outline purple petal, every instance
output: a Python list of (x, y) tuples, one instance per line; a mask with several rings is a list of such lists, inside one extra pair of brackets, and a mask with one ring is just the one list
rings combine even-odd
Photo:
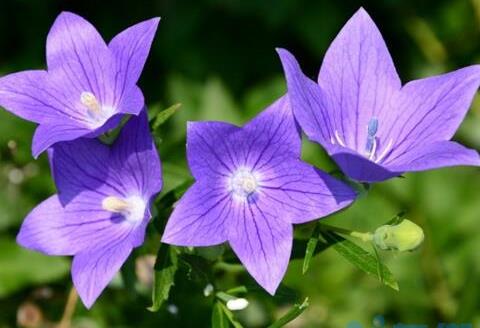
[(386, 167), (380, 164), (378, 164), (347, 148), (332, 145), (330, 148), (329, 153), (344, 173), (353, 180), (370, 183), (383, 181), (400, 175), (404, 172), (402, 171), (393, 171)]
[(115, 241), (117, 237), (131, 230), (131, 225), (126, 222), (122, 222), (122, 218), (102, 209), (100, 194), (90, 191), (85, 191), (81, 196), (76, 198), (64, 206), (57, 195), (52, 196), (33, 209), (26, 218), (17, 237), (17, 242), (24, 247), (50, 255), (73, 255), (85, 249), (98, 245)]
[(331, 137), (335, 132), (335, 127), (329, 111), (325, 104), (325, 97), (319, 85), (304, 75), (298, 63), (293, 55), (285, 49), (276, 49), (279, 55), (284, 69), (287, 82), (288, 96), (296, 118), (309, 139), (320, 143), (325, 146), (329, 146)]
[(262, 191), (260, 197), (265, 197), (265, 202), (269, 202), (271, 208), (278, 208), (278, 211), (283, 220), (293, 223), (303, 223), (323, 217), (341, 209), (351, 204), (356, 197), (355, 192), (349, 187), (343, 183), (331, 177), (327, 174), (310, 166), (298, 160), (286, 160), (283, 164), (262, 173), (262, 180), (259, 185)]
[(400, 88), (401, 84), (390, 55), (383, 39), (375, 24), (362, 7), (346, 24), (339, 33), (326, 53), (319, 75), (318, 81), (325, 94), (326, 105), (329, 111), (334, 129), (343, 142), (348, 148), (363, 152), (365, 148), (368, 124), (372, 118), (377, 118), (381, 126), (390, 118), (391, 99)]
[(395, 100), (394, 114), (391, 124), (379, 133), (379, 137), (386, 141), (393, 140), (393, 151), (385, 158), (384, 163), (390, 165), (396, 158), (406, 152), (413, 151), (418, 147), (438, 141), (450, 140), (464, 118), (480, 83), (480, 65), (468, 67), (449, 73), (410, 82), (403, 87), (401, 92)]
[(0, 105), (21, 118), (38, 123), (48, 123), (56, 120), (71, 124), (86, 123), (82, 115), (79, 115), (69, 96), (64, 93), (63, 89), (51, 80), (47, 72), (39, 70), (32, 70), (7, 75), (0, 79)]
[(215, 179), (227, 176), (237, 165), (236, 154), (240, 149), (232, 135), (241, 130), (240, 128), (230, 124), (221, 122), (188, 122), (187, 129), (187, 155), (189, 166), (193, 176), (197, 179), (206, 178), (211, 178)]
[[(108, 179), (109, 175), (109, 160), (110, 152), (109, 148), (98, 141), (94, 139), (87, 139), (83, 138), (74, 141), (58, 143), (49, 151), (52, 172), (62, 204), (66, 204), (83, 192), (96, 191), (103, 193), (105, 197), (110, 196), (122, 195), (122, 192), (116, 184), (112, 184)], [(99, 203), (102, 203), (100, 198)]]
[(112, 239), (110, 243), (103, 244), (101, 247), (96, 247), (85, 250), (75, 256), (72, 266), (72, 274), (74, 285), (82, 301), (87, 308), (91, 307), (101, 293), (119, 270), (130, 254), (132, 250), (132, 248), (128, 240), (129, 236), (127, 232), (116, 236), (116, 239)]
[(138, 115), (142, 110), (145, 105), (145, 102), (143, 94), (141, 90), (137, 85), (132, 87), (125, 91), (125, 95), (121, 99), (119, 106), (121, 112), (127, 114)]
[(116, 101), (114, 92), (115, 76), (115, 62), (109, 49), (104, 41), (93, 25), (78, 15), (68, 12), (63, 12), (56, 19), (48, 35), (47, 42), (47, 62), (49, 74), (62, 76), (65, 87), (79, 99), (82, 92), (91, 92), (99, 101), (102, 105), (115, 107)]
[(32, 153), (34, 158), (38, 158), (39, 155), (54, 144), (60, 141), (69, 141), (74, 140), (87, 134), (91, 131), (83, 127), (73, 124), (64, 123), (62, 124), (53, 124), (49, 125), (45, 124), (38, 126), (35, 132), (32, 143)]
[(297, 126), (287, 97), (282, 97), (267, 108), (250, 122), (245, 125), (242, 131), (242, 146), (237, 148), (237, 158), (240, 158), (241, 164), (252, 170), (260, 169), (267, 165), (272, 165), (277, 162), (282, 161), (286, 158), (300, 158), (301, 150), (301, 141), (299, 128)]
[(109, 44), (109, 48), (115, 56), (118, 74), (116, 80), (116, 86), (119, 90), (123, 90), (136, 84), (139, 78), (150, 50), (151, 45), (160, 20), (159, 18), (153, 18), (130, 27), (117, 35)]
[[(112, 148), (111, 157), (112, 172), (111, 173), (112, 179), (124, 189), (126, 194), (136, 191), (149, 198), (158, 193), (162, 187), (161, 164), (157, 150), (150, 133), (146, 109), (137, 116), (132, 116), (124, 127)], [(118, 172), (122, 174), (114, 174)]]
[(196, 182), (179, 201), (169, 219), (162, 238), (162, 242), (175, 245), (186, 246), (208, 246), (224, 243), (227, 239), (225, 228), (225, 221), (233, 215), (232, 208), (232, 203), (230, 194), (226, 191), (226, 187), (221, 185), (212, 186), (209, 180), (205, 182)]
[(389, 169), (399, 171), (420, 171), (445, 167), (464, 165), (469, 166), (480, 166), (480, 157), (477, 151), (472, 149), (469, 149), (458, 143), (450, 141), (441, 141), (417, 147), (416, 146), (415, 151), (404, 153), (389, 164)]
[(234, 212), (228, 224), (228, 237), (230, 245), (248, 271), (259, 284), (268, 292), (273, 295), (278, 287), (286, 271), (290, 256), (293, 237), (293, 229), (291, 224), (277, 215), (276, 209), (271, 207), (269, 203), (263, 203), (260, 197), (257, 202), (239, 202), (233, 206)]

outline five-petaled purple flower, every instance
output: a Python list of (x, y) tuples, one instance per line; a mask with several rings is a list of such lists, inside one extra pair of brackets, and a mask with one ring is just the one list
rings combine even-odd
[(289, 96), (295, 116), (302, 128), (310, 139), (321, 144), (348, 176), (359, 181), (370, 182), (382, 181), (409, 171), (418, 171), (454, 165), (480, 165), (480, 158), (477, 152), (450, 140), (463, 119), (480, 84), (480, 65), (471, 66), (443, 75), (413, 81), (402, 86), (387, 48), (375, 24), (364, 10), (360, 9), (349, 21), (335, 39), (327, 52), (320, 71), (317, 84), (304, 75), (294, 57), (284, 49), (278, 50), (286, 74)]
[(355, 199), (356, 195), (349, 187), (300, 160), (301, 141), (299, 131), (286, 97), (282, 97), (249, 123), (242, 128), (222, 122), (209, 122), (189, 123), (187, 131), (187, 155), (190, 168), (196, 181), (177, 204), (167, 224), (162, 241), (170, 244), (186, 246), (204, 246), (220, 244), (228, 241), (236, 254), (256, 281), (271, 294), (275, 292), (287, 268), (292, 245), (292, 224), (307, 222), (334, 212), (348, 205)]
[(57, 18), (48, 35), (46, 49), (47, 64), (48, 70), (31, 70), (8, 75), (0, 79), (0, 105), (16, 115), (39, 124), (33, 139), (32, 152), (35, 157), (52, 145), (60, 141), (68, 141), (83, 137), (95, 137), (116, 126), (121, 118), (121, 114), (138, 114), (144, 106), (144, 99), (141, 91), (136, 84), (145, 63), (160, 18), (154, 18), (131, 27), (119, 34), (107, 45), (94, 27), (84, 19), (72, 13), (63, 12)]
[(75, 141), (58, 143), (48, 150), (53, 176), (59, 193), (39, 204), (26, 218), (17, 237), (18, 243), (24, 247), (42, 252), (49, 255), (74, 255), (72, 270), (73, 282), (84, 304), (89, 308), (123, 264), (133, 249), (143, 243), (147, 223), (151, 217), (150, 204), (153, 198), (162, 188), (161, 166), (157, 151), (150, 135), (146, 113), (142, 112), (139, 116), (132, 116), (113, 145), (109, 147), (94, 139), (84, 138)]

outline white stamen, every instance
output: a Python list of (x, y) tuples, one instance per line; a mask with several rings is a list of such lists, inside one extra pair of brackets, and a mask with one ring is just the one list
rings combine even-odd
[(346, 147), (344, 142), (342, 140), (339, 135), (338, 130), (335, 130), (335, 137), (337, 141), (342, 147)]
[(374, 159), (372, 158), (374, 158), (377, 146), (377, 142), (376, 138), (373, 138), (373, 141), (372, 148), (369, 154), (369, 159), (372, 160)]
[(334, 146), (336, 144), (335, 140), (333, 136), (330, 136), (330, 141)]
[(104, 198), (102, 202), (102, 208), (107, 211), (120, 214), (128, 221), (133, 223), (142, 220), (144, 216), (146, 205), (145, 201), (139, 196), (135, 196), (129, 197), (125, 199), (114, 196), (109, 196)]
[(240, 168), (230, 177), (228, 183), (230, 191), (238, 198), (243, 200), (247, 198), (252, 194), (257, 191), (258, 187), (258, 181), (257, 177), (254, 173), (249, 170), (245, 168)]
[(229, 310), (233, 311), (237, 311), (245, 309), (249, 304), (248, 300), (247, 300), (243, 298), (235, 298), (237, 299), (232, 299), (228, 301), (227, 301), (226, 305)]
[(389, 152), (390, 151), (393, 144), (393, 140), (391, 139), (390, 139), (387, 145), (384, 149), (380, 156), (374, 161), (377, 163), (378, 163), (382, 160), (384, 159), (384, 158)]
[(93, 93), (89, 92), (82, 92), (80, 98), (81, 103), (86, 106), (91, 113), (95, 115), (99, 115), (101, 111), (101, 107), (97, 99)]

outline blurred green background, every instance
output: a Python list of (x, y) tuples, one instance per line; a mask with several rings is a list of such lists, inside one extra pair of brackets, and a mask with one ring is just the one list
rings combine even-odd
[[(480, 0), (383, 1), (219, 0), (92, 1), (2, 0), (0, 4), (0, 74), (44, 66), (45, 41), (47, 33), (57, 14), (63, 10), (74, 11), (91, 21), (107, 40), (130, 25), (153, 16), (161, 16), (162, 20), (140, 83), (152, 112), (180, 102), (182, 106), (179, 112), (155, 133), (164, 163), (165, 193), (190, 178), (184, 157), (185, 120), (224, 120), (242, 124), (286, 91), (275, 47), (284, 47), (294, 52), (308, 76), (315, 77), (326, 48), (349, 17), (361, 6), (365, 7), (382, 31), (403, 81), (440, 73), (480, 62)], [(451, 168), (414, 174), (377, 185), (351, 208), (329, 218), (325, 222), (361, 231), (374, 229), (402, 210), (408, 211), (408, 218), (423, 227), (427, 238), (419, 250), (406, 254), (381, 253), (399, 283), (400, 291), (396, 292), (384, 286), (376, 279), (361, 272), (331, 249), (316, 256), (309, 271), (302, 276), (301, 261), (292, 261), (284, 281), (286, 294), (272, 298), (257, 290), (247, 294), (251, 306), (235, 315), (246, 327), (264, 327), (291, 306), (291, 292), (299, 299), (309, 296), (311, 306), (289, 327), (350, 327), (382, 327), (380, 317), (385, 319), (385, 328), (399, 322), (423, 324), (435, 328), (439, 322), (469, 323), (474, 327), (480, 326), (480, 191), (480, 174), (477, 168)], [(30, 154), (30, 144), (34, 126), (0, 110), (0, 327), (26, 326), (31, 327), (51, 326), (60, 321), (71, 285), (68, 258), (50, 258), (19, 248), (13, 241), (23, 218), (39, 202), (55, 192), (45, 156), (34, 162)], [(73, 319), (73, 327), (210, 327), (212, 297), (204, 297), (202, 281), (189, 274), (178, 274), (167, 305), (156, 313), (149, 313), (151, 273), (147, 253), (155, 253), (160, 237), (149, 230), (149, 242), (128, 265), (136, 267), (138, 280), (135, 292), (127, 291), (121, 279), (115, 280), (89, 312), (78, 303)], [(480, 149), (480, 101), (478, 97), (455, 138), (469, 147)], [(304, 159), (326, 170), (334, 168), (319, 146), (305, 142)], [(245, 273), (224, 273), (216, 276), (218, 286), (232, 287), (249, 279)]]

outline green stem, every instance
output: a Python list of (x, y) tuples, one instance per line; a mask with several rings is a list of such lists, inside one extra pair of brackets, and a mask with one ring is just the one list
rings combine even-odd
[(328, 230), (336, 232), (340, 234), (348, 236), (362, 240), (364, 242), (369, 242), (373, 240), (373, 234), (369, 232), (363, 232), (353, 231), (346, 229), (323, 224), (320, 224), (321, 228), (325, 230)]
[(242, 272), (245, 270), (243, 266), (240, 264), (234, 264), (223, 262), (218, 262), (214, 264), (213, 269), (216, 270), (224, 271), (232, 273), (237, 273)]

